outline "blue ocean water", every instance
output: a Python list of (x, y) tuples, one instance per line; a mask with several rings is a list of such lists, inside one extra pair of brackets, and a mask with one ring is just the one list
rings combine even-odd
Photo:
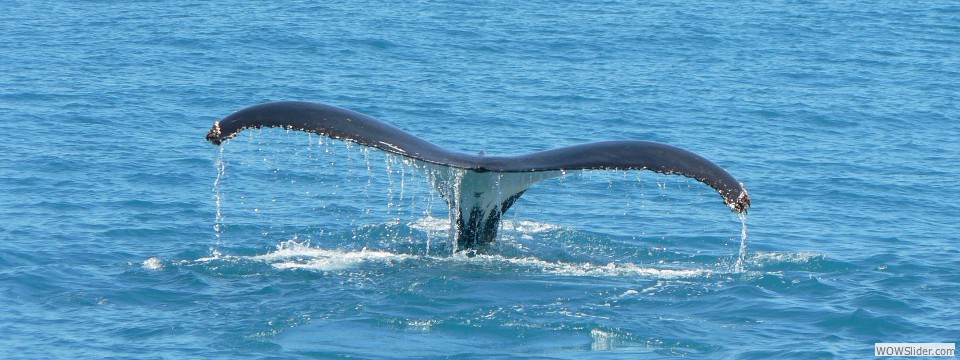
[[(957, 342), (960, 337), (960, 224), (960, 6), (950, 1), (834, 3), (804, 2), (695, 3), (567, 2), (213, 2), (9, 1), (0, 19), (0, 218), (0, 358), (435, 358), (664, 358), (860, 358), (872, 356), (875, 342)], [(743, 227), (712, 190), (696, 181), (644, 172), (586, 171), (536, 185), (507, 213), (498, 243), (473, 258), (452, 252), (446, 206), (417, 168), (397, 158), (313, 135), (274, 129), (246, 132), (217, 149), (202, 138), (214, 121), (245, 106), (276, 100), (316, 100), (369, 114), (454, 151), (518, 154), (601, 140), (636, 139), (668, 143), (704, 155), (737, 176), (752, 194), (743, 271), (736, 270)]]

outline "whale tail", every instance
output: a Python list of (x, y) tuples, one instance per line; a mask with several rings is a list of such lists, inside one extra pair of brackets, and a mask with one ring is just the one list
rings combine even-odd
[(594, 169), (647, 170), (665, 174), (675, 174), (693, 178), (717, 190), (726, 205), (734, 212), (746, 212), (751, 203), (747, 191), (734, 177), (715, 164), (696, 154), (670, 145), (641, 141), (612, 141), (583, 144), (518, 156), (502, 156), (470, 155), (449, 151), (386, 123), (356, 112), (324, 104), (288, 101), (262, 104), (240, 110), (215, 123), (205, 138), (217, 146), (246, 128), (278, 127), (314, 133), (375, 148), (422, 162), (437, 170), (431, 172), (431, 181), (450, 207), (451, 215), (456, 223), (457, 249), (477, 248), (495, 241), (501, 217), (524, 192), (539, 181), (560, 176), (564, 171)]
[(525, 172), (482, 172), (450, 168), (437, 170), (431, 172), (431, 182), (449, 206), (452, 218), (455, 223), (457, 249), (477, 248), (495, 241), (502, 216), (519, 198), (524, 192), (539, 181), (561, 176), (561, 171)]

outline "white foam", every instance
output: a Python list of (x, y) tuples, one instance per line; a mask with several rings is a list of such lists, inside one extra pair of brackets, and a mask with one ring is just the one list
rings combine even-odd
[(602, 330), (598, 329), (592, 329), (590, 334), (593, 340), (591, 344), (591, 350), (596, 351), (606, 351), (613, 350), (615, 344), (615, 340), (619, 337), (617, 333)]
[[(477, 264), (490, 268), (493, 272), (519, 268), (524, 272), (532, 272), (562, 276), (589, 277), (618, 277), (627, 276), (663, 279), (692, 278), (713, 275), (713, 269), (675, 269), (648, 267), (627, 262), (621, 263), (613, 262), (602, 264), (555, 261), (546, 261), (532, 256), (519, 258), (507, 257), (502, 255), (478, 254), (459, 252), (451, 256), (430, 256), (396, 253), (388, 251), (363, 249), (358, 251), (332, 250), (315, 247), (291, 239), (278, 245), (276, 250), (261, 255), (245, 256), (222, 255), (217, 252), (211, 257), (205, 257), (196, 261), (201, 262), (220, 260), (247, 260), (267, 263), (278, 269), (301, 269), (317, 271), (335, 271), (349, 269), (372, 263), (389, 266), (408, 260), (421, 260), (424, 266), (453, 263), (462, 264)], [(158, 260), (144, 262), (144, 267), (153, 266), (162, 266)]]
[(430, 331), (436, 325), (440, 323), (438, 320), (408, 320), (407, 325), (409, 328), (418, 330), (423, 331)]
[(155, 257), (150, 258), (143, 261), (142, 266), (144, 269), (153, 270), (161, 270), (164, 266), (162, 262), (159, 258)]
[(447, 218), (443, 218), (428, 216), (409, 223), (408, 226), (413, 229), (428, 232), (447, 232), (450, 227), (450, 220)]
[[(502, 220), (500, 231), (511, 232), (519, 232), (525, 234), (534, 234), (557, 230), (561, 228), (559, 225), (523, 220), (520, 221)], [(408, 226), (414, 229), (426, 232), (445, 232), (449, 230), (451, 226), (450, 219), (430, 216), (428, 216), (409, 223)]]
[(805, 263), (810, 261), (815, 258), (822, 258), (823, 255), (810, 252), (798, 252), (794, 253), (788, 252), (760, 252), (758, 251), (751, 257), (753, 261), (758, 263), (763, 262), (768, 262), (783, 263), (787, 262), (792, 263)]
[(248, 257), (252, 260), (269, 262), (274, 267), (280, 269), (305, 269), (319, 271), (332, 271), (353, 268), (365, 263), (373, 262), (389, 264), (417, 257), (413, 255), (397, 254), (384, 251), (372, 251), (365, 248), (359, 251), (328, 250), (292, 241), (287, 241), (279, 245), (277, 250), (266, 254)]
[(525, 234), (534, 234), (557, 230), (561, 228), (560, 226), (554, 224), (544, 223), (539, 223), (539, 222), (523, 220), (519, 221), (512, 221), (506, 220), (502, 222), (502, 230), (519, 232)]
[(639, 276), (663, 279), (688, 278), (712, 275), (713, 271), (705, 269), (662, 269), (642, 266), (631, 263), (619, 263), (611, 262), (604, 265), (600, 265), (589, 263), (582, 263), (548, 262), (534, 257), (516, 258), (509, 258), (498, 255), (480, 255), (470, 258), (465, 255), (459, 254), (449, 259), (468, 259), (467, 261), (485, 262), (491, 265), (499, 266), (505, 264), (539, 270), (548, 274), (567, 276)]
[(215, 248), (211, 247), (210, 249), (211, 255), (208, 257), (201, 258), (196, 260), (196, 261), (201, 262), (206, 262), (218, 260), (222, 258), (222, 253), (218, 250)]

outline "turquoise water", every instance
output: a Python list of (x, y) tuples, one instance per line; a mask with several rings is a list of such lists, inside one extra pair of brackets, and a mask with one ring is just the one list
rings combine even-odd
[[(874, 342), (958, 342), (960, 283), (960, 191), (960, 5), (944, 1), (843, 4), (799, 2), (638, 4), (614, 2), (283, 3), (219, 2), (8, 1), (0, 22), (0, 151), (0, 358), (410, 358), (662, 358), (860, 358), (872, 356)], [(274, 100), (321, 101), (369, 114), (446, 148), (467, 153), (518, 154), (599, 140), (637, 139), (670, 143), (712, 159), (743, 181), (752, 196), (743, 272), (735, 269), (741, 243), (741, 222), (710, 188), (690, 180), (644, 172), (584, 172), (536, 185), (507, 214), (498, 244), (476, 258), (452, 253), (445, 203), (431, 189), (421, 171), (399, 159), (311, 135), (281, 130), (248, 131), (219, 149), (202, 138), (215, 120), (246, 106)]]

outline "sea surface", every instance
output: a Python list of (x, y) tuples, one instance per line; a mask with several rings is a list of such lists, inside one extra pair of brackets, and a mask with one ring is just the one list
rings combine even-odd
[[(836, 359), (872, 357), (876, 342), (960, 342), (960, 6), (955, 1), (759, 2), (499, 1), (143, 1), (6, 1), (0, 24), (0, 358), (531, 358), (773, 358)], [(475, 255), (453, 251), (447, 205), (417, 164), (356, 145), (283, 129), (248, 130), (217, 148), (203, 138), (216, 120), (247, 106), (281, 99), (328, 103), (371, 115), (450, 150), (510, 156), (595, 141), (632, 139), (663, 142), (698, 153), (725, 168), (747, 186), (754, 204), (743, 221), (725, 206), (715, 191), (691, 179), (639, 171), (574, 171), (531, 188), (505, 216), (497, 243)]]

